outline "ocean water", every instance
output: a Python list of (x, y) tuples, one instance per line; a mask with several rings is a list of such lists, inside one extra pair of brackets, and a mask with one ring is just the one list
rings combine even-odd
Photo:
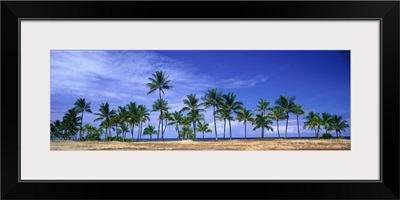
[[(285, 139), (315, 139), (315, 137), (300, 137), (302, 138), (294, 137), (288, 137)], [(164, 141), (179, 141), (182, 139), (174, 138), (164, 138)], [(266, 137), (263, 139), (284, 139), (284, 137)], [(247, 137), (247, 140), (262, 139), (261, 137)], [(246, 138), (242, 137), (234, 137), (236, 138), (232, 138), (232, 140), (243, 140)], [(204, 138), (204, 141), (213, 141), (216, 139), (214, 138)], [(229, 136), (224, 139), (225, 138), (218, 138), (218, 140), (230, 140)], [(150, 141), (150, 139), (148, 138), (144, 138), (139, 141)], [(350, 136), (344, 136), (344, 140), (345, 139), (351, 140)], [(199, 138), (198, 136), (197, 141), (203, 141), (203, 140), (200, 136)], [(153, 138), (152, 141), (153, 142), (157, 142), (157, 138)], [(186, 140), (193, 140), (191, 139), (183, 139)], [(160, 137), (159, 141), (162, 141)], [(126, 138), (129, 139), (131, 138)], [(335, 137), (334, 138), (335, 140)], [(136, 141), (136, 138), (135, 139)]]

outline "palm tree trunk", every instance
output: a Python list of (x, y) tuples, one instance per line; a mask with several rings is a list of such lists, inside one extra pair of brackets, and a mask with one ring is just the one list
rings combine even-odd
[(135, 125), (131, 126), (131, 129), (132, 141), (134, 141), (134, 126)]
[(203, 142), (204, 140), (204, 130), (202, 133), (203, 137)]
[(80, 129), (80, 133), (79, 131), (80, 138), (78, 139), (81, 139), (82, 135), (81, 134), (82, 130), (83, 118), (84, 111), (82, 111), (81, 120)]
[(117, 137), (119, 137), (118, 129), (118, 125), (116, 123), (115, 128), (115, 129)]
[(162, 139), (164, 142), (164, 134), (167, 127), (168, 121), (168, 119), (165, 120), (165, 125), (164, 129), (162, 133)]
[(141, 137), (143, 133), (143, 125), (141, 120), (140, 125), (140, 139), (141, 141)]
[(150, 134), (150, 141), (152, 141), (152, 134)]
[(232, 134), (231, 127), (231, 123), (230, 119), (228, 119), (230, 131), (230, 140), (232, 140)]
[(226, 119), (224, 119), (224, 138), (225, 140), (226, 127)]
[(298, 115), (296, 115), (297, 119), (298, 133), (300, 139), (300, 131), (299, 126)]
[(337, 138), (339, 138), (337, 129), (336, 132)]
[(161, 117), (159, 120), (158, 126), (157, 130), (158, 128), (157, 133), (157, 142), (159, 140), (159, 136), (161, 125)]
[(319, 126), (317, 129), (317, 138), (319, 139), (320, 138), (319, 134), (320, 130)]
[(247, 135), (246, 130), (247, 132), (247, 125), (245, 121), (245, 139), (247, 139)]
[[(163, 112), (162, 103), (161, 90), (159, 90), (159, 93), (160, 105), (161, 103), (160, 108), (160, 118), (161, 128), (161, 132), (163, 129), (163, 118), (162, 120)], [(160, 129), (159, 127), (158, 133), (157, 140), (159, 140), (159, 135)]]
[(278, 134), (278, 138), (280, 138), (279, 125), (279, 120), (277, 120), (277, 128)]
[(108, 128), (106, 128), (105, 131), (105, 141), (107, 138), (107, 134)]
[(193, 121), (193, 125), (194, 129), (193, 128), (194, 134), (194, 140), (196, 140), (196, 123), (197, 122)]
[(264, 138), (264, 127), (262, 127), (261, 129), (261, 133), (263, 140)]
[(213, 106), (213, 110), (214, 124), (215, 132), (216, 140), (218, 140), (217, 131), (216, 124), (215, 109), (215, 105)]
[(287, 112), (287, 118), (286, 125), (285, 136), (285, 140), (287, 136), (287, 134), (288, 122), (289, 116)]
[(139, 122), (138, 128), (138, 132), (137, 141), (139, 141), (140, 129), (140, 124)]
[[(264, 127), (261, 127), (261, 132), (263, 140), (264, 138)], [(262, 112), (262, 117), (264, 117), (264, 112)]]

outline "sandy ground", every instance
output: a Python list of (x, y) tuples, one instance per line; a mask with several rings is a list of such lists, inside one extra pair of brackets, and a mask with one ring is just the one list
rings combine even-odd
[(291, 140), (275, 139), (268, 139), (266, 140), (245, 140), (203, 141), (176, 141), (154, 142), (108, 142), (86, 141), (51, 141), (51, 150), (65, 150), (69, 151), (74, 150), (350, 150), (350, 140), (343, 139), (321, 140), (314, 139), (310, 140), (303, 139), (299, 140), (289, 139)]

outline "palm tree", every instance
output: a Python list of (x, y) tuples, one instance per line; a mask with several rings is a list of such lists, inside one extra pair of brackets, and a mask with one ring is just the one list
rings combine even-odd
[[(225, 109), (229, 117), (232, 112), (237, 113), (238, 113), (241, 108), (242, 108), (243, 104), (242, 102), (236, 101), (235, 100), (237, 96), (236, 94), (232, 93), (227, 93), (229, 94), (225, 95), (222, 96), (224, 101), (222, 109)], [(228, 117), (229, 126), (230, 130), (230, 141), (232, 138), (231, 121), (231, 120), (234, 121), (234, 118)]]
[(307, 120), (304, 123), (304, 128), (308, 127), (313, 130), (315, 131), (316, 138), (318, 138), (320, 137), (319, 133), (321, 129), (321, 126), (324, 126), (324, 121), (320, 118), (319, 113), (310, 112), (305, 118)]
[(79, 134), (81, 139), (82, 135), (82, 128), (83, 118), (84, 112), (92, 113), (90, 106), (91, 103), (90, 102), (86, 103), (85, 98), (81, 98), (77, 100), (76, 100), (75, 104), (74, 102), (75, 107), (74, 109), (78, 112), (76, 113), (81, 113), (80, 130)]
[(120, 116), (117, 114), (115, 115), (111, 118), (111, 124), (115, 125), (115, 128), (111, 128), (115, 131), (117, 137), (119, 137), (119, 134), (120, 132), (118, 128), (119, 123), (120, 119)]
[(150, 137), (150, 141), (152, 141), (152, 135), (157, 133), (157, 132), (154, 126), (149, 124), (148, 125), (145, 129), (144, 128), (143, 135), (149, 135)]
[[(129, 117), (128, 113), (129, 114), (125, 107), (119, 106), (118, 109), (117, 122), (121, 128), (121, 133), (122, 133), (123, 137), (123, 141), (125, 141), (126, 137), (126, 133), (127, 131), (122, 130), (123, 129), (126, 127), (127, 130), (128, 128), (127, 124), (128, 122)], [(124, 127), (124, 128), (122, 127), (123, 125)]]
[[(112, 109), (110, 110), (108, 102), (104, 103), (101, 104), (99, 109), (99, 113), (96, 113), (93, 115), (100, 116), (94, 120), (94, 122), (102, 120), (103, 124), (104, 122), (105, 130), (105, 138), (107, 138), (107, 131), (111, 124), (111, 118), (116, 114), (115, 110)], [(111, 133), (110, 136), (111, 138)]]
[(191, 95), (187, 95), (187, 99), (183, 99), (185, 100), (183, 101), (186, 106), (182, 108), (181, 112), (182, 111), (189, 111), (190, 115), (191, 113), (191, 118), (193, 125), (194, 136), (194, 140), (196, 140), (196, 117), (199, 113), (204, 111), (204, 109), (201, 109), (200, 106), (202, 106), (202, 103), (199, 103), (199, 99), (197, 97), (196, 99), (196, 94), (189, 94)]
[(182, 140), (186, 138), (190, 138), (189, 137), (191, 134), (192, 129), (190, 129), (190, 124), (192, 121), (192, 119), (190, 117), (186, 116), (184, 116), (181, 121), (180, 123), (183, 125), (181, 134)]
[(139, 116), (138, 113), (138, 107), (135, 102), (130, 102), (127, 106), (128, 116), (127, 121), (130, 126), (131, 134), (132, 138), (132, 142), (134, 139), (134, 129), (136, 124), (137, 124)]
[(237, 119), (239, 122), (243, 122), (243, 123), (245, 126), (245, 139), (247, 139), (247, 122), (249, 121), (253, 121), (253, 116), (254, 116), (252, 112), (251, 114), (251, 110), (247, 110), (246, 108), (241, 108), (238, 114), (237, 115)]
[(162, 139), (164, 142), (164, 134), (168, 125), (168, 121), (171, 115), (172, 114), (168, 112), (169, 106), (163, 113), (163, 114), (162, 118), (164, 122), (165, 120), (165, 125), (163, 130), (162, 131)]
[(285, 96), (281, 95), (280, 96), (276, 101), (275, 104), (281, 108), (283, 109), (286, 114), (286, 123), (285, 138), (286, 140), (287, 134), (287, 130), (289, 117), (289, 113), (292, 113), (293, 108), (295, 107), (295, 103), (294, 102), (296, 98), (294, 97), (289, 98), (289, 96)]
[[(266, 128), (265, 129), (273, 131), (273, 129), (270, 125), (274, 124), (273, 123), (271, 119), (270, 119), (266, 116), (260, 115), (262, 114), (257, 114), (255, 119), (253, 121), (253, 125), (255, 125), (253, 129), (253, 131), (254, 131), (258, 129), (264, 130), (262, 129)], [(264, 138), (263, 136), (262, 138)]]
[(203, 140), (204, 142), (204, 135), (205, 131), (207, 133), (212, 133), (212, 130), (208, 128), (209, 126), (209, 124), (204, 121), (203, 122), (199, 121), (197, 125), (197, 131), (202, 132)]
[(129, 128), (127, 124), (126, 123), (122, 123), (121, 125), (120, 123), (120, 129), (119, 129), (123, 136), (123, 141), (125, 141), (126, 137), (126, 133), (130, 132), (129, 131)]
[(328, 130), (332, 119), (332, 115), (328, 113), (324, 112), (322, 114), (322, 125), (323, 125), (326, 132), (326, 134)]
[[(270, 103), (269, 101), (268, 103), (268, 101), (264, 99), (260, 99), (256, 108), (255, 111), (261, 112), (261, 116), (265, 116), (267, 115), (267, 111), (272, 109), (269, 107), (268, 107)], [(261, 131), (261, 137), (264, 138), (264, 129), (262, 126)]]
[(202, 97), (202, 99), (204, 102), (205, 107), (206, 109), (212, 106), (213, 108), (214, 125), (215, 133), (215, 139), (218, 140), (217, 130), (216, 123), (216, 109), (218, 110), (220, 105), (222, 104), (222, 92), (217, 92), (217, 88), (213, 88), (213, 89), (207, 91), (204, 97)]
[(277, 124), (277, 128), (278, 136), (280, 139), (279, 124), (279, 120), (280, 120), (286, 119), (286, 117), (284, 113), (284, 110), (281, 108), (276, 106), (272, 108), (273, 113), (270, 115), (271, 119), (275, 120)]
[(346, 120), (343, 120), (342, 122), (342, 116), (339, 116), (335, 115), (331, 118), (331, 122), (330, 125), (329, 130), (334, 130), (336, 133), (337, 138), (339, 138), (339, 134), (341, 134), (341, 130), (342, 131), (346, 132), (345, 131), (346, 128), (349, 128), (349, 125), (348, 125)]
[(321, 126), (325, 125), (324, 124), (323, 120), (317, 115), (318, 116), (314, 116), (312, 120), (312, 124), (315, 126), (316, 130), (317, 138), (320, 138), (320, 133), (319, 135), (321, 128)]
[(86, 134), (85, 140), (94, 140), (98, 139), (98, 140), (100, 139), (98, 133), (97, 135), (97, 131), (96, 127), (93, 126), (89, 124), (85, 124), (85, 126), (84, 126), (82, 131), (85, 132), (87, 132), (87, 136)]
[(319, 119), (319, 113), (310, 112), (304, 119), (306, 119), (305, 123), (304, 121), (304, 125), (303, 129), (306, 129), (308, 127), (312, 130), (314, 130), (316, 139), (317, 137), (317, 130), (316, 125), (315, 121), (316, 122), (314, 117), (318, 117)]
[[(152, 107), (152, 111), (157, 111), (161, 110), (164, 111), (170, 108), (167, 107), (168, 103), (166, 100), (162, 99), (158, 99), (153, 103)], [(159, 140), (159, 134), (161, 129), (162, 132), (163, 116), (162, 118), (163, 114), (159, 115), (158, 120), (159, 118), (158, 131), (157, 136), (157, 140)]]
[[(170, 85), (169, 86), (170, 80), (168, 80), (169, 76), (165, 76), (165, 74), (161, 71), (157, 71), (153, 74), (151, 75), (153, 76), (147, 79), (151, 81), (151, 82), (146, 84), (146, 86), (150, 89), (148, 93), (146, 94), (148, 95), (158, 90), (159, 94), (159, 98), (160, 102), (162, 100), (161, 93), (164, 94), (164, 90), (172, 89), (174, 87)], [(161, 106), (160, 108), (160, 117), (164, 116), (163, 115), (163, 110)], [(162, 121), (160, 121), (161, 125), (161, 130), (163, 130), (163, 125)], [(160, 129), (158, 129), (158, 136), (159, 138), (159, 133)]]
[(219, 109), (218, 111), (217, 109), (217, 118), (221, 120), (222, 121), (224, 121), (224, 132), (223, 137), (225, 140), (226, 130), (226, 120), (231, 119), (233, 119), (232, 115), (231, 117), (230, 114), (226, 111), (228, 110), (223, 109)]
[(299, 123), (298, 116), (300, 115), (304, 115), (306, 114), (304, 110), (303, 110), (301, 105), (297, 104), (293, 107), (292, 111), (294, 115), (295, 113), (297, 121), (298, 133), (300, 139), (300, 134)]
[(62, 127), (61, 129), (62, 124), (60, 120), (56, 120), (50, 124), (50, 127), (51, 139), (58, 138), (62, 137)]
[(67, 132), (65, 133), (67, 137), (67, 138), (71, 139), (73, 137), (71, 136), (76, 136), (77, 131), (80, 124), (79, 121), (80, 123), (81, 118), (76, 115), (78, 114), (75, 109), (69, 109), (65, 115), (64, 114), (62, 125), (63, 123), (63, 129)]
[(175, 111), (175, 112), (171, 114), (170, 119), (169, 117), (170, 123), (167, 125), (175, 125), (175, 130), (176, 130), (178, 134), (178, 138), (180, 139), (179, 127), (181, 120), (182, 122), (183, 115), (181, 111)]
[(146, 107), (147, 106), (140, 104), (142, 105), (139, 105), (137, 110), (138, 110), (139, 129), (139, 131), (138, 135), (139, 139), (141, 139), (142, 131), (143, 131), (142, 128), (142, 123), (144, 123), (148, 121), (150, 121), (150, 115), (149, 111), (150, 112)]

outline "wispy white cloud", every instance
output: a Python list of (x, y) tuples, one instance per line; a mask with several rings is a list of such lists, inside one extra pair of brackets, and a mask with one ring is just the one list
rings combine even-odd
[(254, 76), (256, 77), (246, 78), (248, 79), (240, 77), (233, 78), (229, 78), (219, 82), (219, 86), (220, 85), (224, 88), (230, 89), (232, 88), (236, 89), (243, 88), (248, 88), (253, 87), (260, 83), (267, 81), (270, 78), (267, 76)]

